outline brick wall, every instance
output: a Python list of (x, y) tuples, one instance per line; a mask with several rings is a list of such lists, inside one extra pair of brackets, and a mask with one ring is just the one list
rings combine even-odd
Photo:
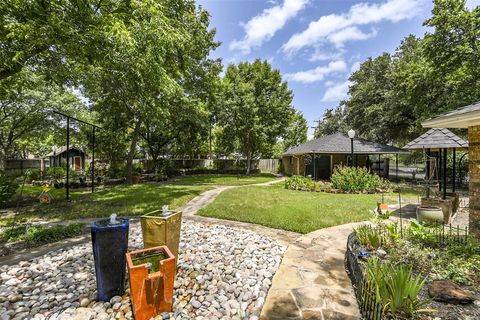
[(480, 126), (473, 126), (468, 128), (469, 152), (469, 175), (470, 179), (469, 186), (469, 196), (470, 210), (469, 225), (470, 233), (474, 234), (477, 239), (480, 240)]

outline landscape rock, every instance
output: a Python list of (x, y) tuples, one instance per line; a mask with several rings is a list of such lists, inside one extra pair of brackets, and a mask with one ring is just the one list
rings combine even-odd
[(386, 257), (387, 256), (387, 252), (385, 250), (381, 249), (377, 249), (376, 252), (377, 256), (382, 259)]
[(462, 289), (461, 287), (449, 280), (433, 280), (428, 289), (429, 296), (437, 301), (442, 302), (453, 304), (467, 304), (473, 302), (474, 298), (472, 294)]
[[(194, 222), (186, 220), (182, 224), (182, 234), (176, 279), (174, 287), (174, 301), (173, 312), (160, 314), (156, 319), (173, 319), (177, 320), (190, 319), (257, 319), (274, 275), (279, 265), (286, 248), (277, 242), (254, 233), (225, 226)], [(82, 320), (133, 319), (128, 283), (124, 295), (112, 297), (109, 302), (95, 301), (97, 297), (94, 262), (90, 242), (47, 253), (34, 259), (10, 266), (0, 266), (0, 319), (31, 319)], [(132, 222), (130, 226), (129, 243), (129, 250), (144, 248), (139, 222)]]

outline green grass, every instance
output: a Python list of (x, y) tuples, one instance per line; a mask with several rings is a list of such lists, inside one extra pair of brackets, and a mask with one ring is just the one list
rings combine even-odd
[(338, 194), (307, 192), (284, 189), (284, 184), (269, 186), (252, 186), (227, 190), (221, 193), (213, 203), (198, 212), (202, 216), (233, 220), (258, 224), (274, 228), (287, 230), (302, 233), (307, 233), (319, 229), (342, 224), (367, 220), (372, 217), (371, 210), (375, 208), (377, 201), (381, 201), (381, 195), (363, 194)]
[[(39, 196), (42, 191), (43, 187), (41, 186), (33, 186), (29, 184), (25, 184), (23, 188), (23, 194), (22, 191), (22, 185), (19, 186), (16, 192), (17, 196), (21, 194), (24, 198), (28, 197), (31, 198), (35, 198)], [(65, 196), (65, 188), (59, 189), (55, 189), (53, 186), (49, 192), (52, 196), (59, 199)], [(74, 196), (76, 195), (87, 194), (90, 192), (90, 188), (82, 188), (78, 189), (70, 189), (70, 194)], [(14, 197), (13, 201), (14, 203), (16, 199)]]
[[(71, 201), (65, 201), (65, 189), (51, 190), (54, 198), (52, 205), (42, 204), (36, 201), (29, 205), (20, 207), (17, 221), (22, 222), (44, 220), (51, 220), (55, 221), (77, 219), (82, 218), (105, 217), (115, 213), (120, 216), (131, 216), (140, 215), (156, 209), (160, 209), (162, 205), (168, 204), (173, 209), (178, 208), (201, 193), (211, 188), (210, 187), (198, 185), (166, 185), (155, 183), (145, 183), (133, 185), (124, 185), (102, 190), (91, 194), (88, 189), (71, 189)], [(0, 217), (0, 225), (5, 225), (11, 222), (13, 217), (13, 207)], [(29, 187), (25, 190), (27, 196), (37, 196), (41, 191), (41, 187)]]
[(277, 178), (273, 175), (268, 173), (261, 173), (263, 174), (249, 175), (204, 175), (188, 176), (176, 178), (168, 181), (168, 183), (180, 185), (230, 185), (234, 186), (241, 185), (248, 185), (252, 184), (263, 183), (275, 180)]

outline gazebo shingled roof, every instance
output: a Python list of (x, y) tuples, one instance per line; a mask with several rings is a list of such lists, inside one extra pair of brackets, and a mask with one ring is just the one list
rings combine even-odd
[[(311, 153), (313, 152), (317, 153), (336, 154), (351, 154), (351, 139), (340, 133), (336, 133), (311, 140), (303, 144), (291, 148), (284, 153), (283, 156), (288, 156)], [(354, 149), (356, 154), (391, 154), (408, 153), (408, 151), (395, 147), (374, 142), (359, 138), (354, 138)]]
[(405, 149), (413, 150), (424, 149), (433, 149), (468, 148), (468, 142), (461, 138), (456, 135), (449, 130), (445, 128), (432, 128), (403, 147)]

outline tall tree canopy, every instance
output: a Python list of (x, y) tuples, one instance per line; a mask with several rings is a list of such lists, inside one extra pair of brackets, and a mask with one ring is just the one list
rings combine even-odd
[(318, 122), (318, 126), (315, 128), (314, 137), (317, 138), (327, 135), (333, 134), (339, 132), (345, 133), (348, 129), (346, 127), (345, 123), (345, 119), (344, 113), (342, 107), (339, 106), (334, 109), (327, 109), (323, 116), (323, 118)]
[(247, 161), (247, 175), (250, 170), (251, 160), (264, 154), (272, 154), (274, 146), (278, 139), (287, 133), (287, 129), (295, 114), (295, 109), (291, 106), (293, 96), (286, 83), (282, 79), (279, 71), (272, 68), (268, 62), (256, 59), (253, 63), (245, 62), (235, 65), (228, 65), (223, 81), (223, 93), (219, 110), (218, 124), (221, 128), (219, 139), (225, 153), (235, 153), (243, 156)]
[(469, 10), (463, 0), (435, 0), (431, 18), (425, 21), (424, 25), (430, 27), (432, 31), (426, 33), (422, 39), (411, 35), (405, 38), (393, 54), (385, 53), (375, 58), (370, 58), (363, 62), (358, 70), (350, 76), (349, 99), (340, 103), (340, 108), (333, 110), (327, 110), (317, 132), (324, 132), (327, 125), (335, 129), (353, 127), (361, 136), (383, 142), (391, 142), (402, 145), (425, 131), (421, 126), (421, 122), (442, 112), (448, 111), (468, 104), (480, 101), (480, 67), (478, 63), (480, 56), (480, 7)]
[[(86, 111), (85, 107), (73, 93), (60, 87), (45, 81), (42, 76), (37, 75), (27, 70), (23, 71), (4, 79), (0, 80), (0, 166), (5, 158), (25, 157), (32, 153), (42, 157), (46, 152), (51, 150), (51, 146), (47, 146), (43, 143), (50, 139), (54, 132), (58, 133), (61, 118), (52, 113), (53, 110), (67, 112), (73, 115), (79, 115)], [(56, 135), (57, 141), (63, 137), (62, 133)]]
[[(35, 1), (6, 0), (0, 3), (0, 80), (3, 85), (18, 84), (22, 73), (30, 72), (45, 83), (50, 99), (61, 99), (67, 88), (77, 88), (91, 103), (93, 118), (108, 130), (98, 134), (109, 141), (99, 140), (100, 153), (119, 160), (127, 159), (131, 177), (132, 161), (141, 146), (146, 148), (148, 155), (154, 157), (169, 144), (175, 143), (175, 149), (195, 149), (197, 144), (187, 143), (188, 140), (203, 140), (208, 134), (209, 102), (221, 68), (220, 61), (208, 59), (209, 52), (219, 44), (214, 41), (214, 30), (209, 30), (209, 15), (192, 0), (148, 0), (144, 1), (96, 0), (75, 1), (69, 0)], [(38, 89), (37, 83), (23, 81), (22, 92)], [(26, 114), (28, 122), (36, 123), (37, 113)]]

